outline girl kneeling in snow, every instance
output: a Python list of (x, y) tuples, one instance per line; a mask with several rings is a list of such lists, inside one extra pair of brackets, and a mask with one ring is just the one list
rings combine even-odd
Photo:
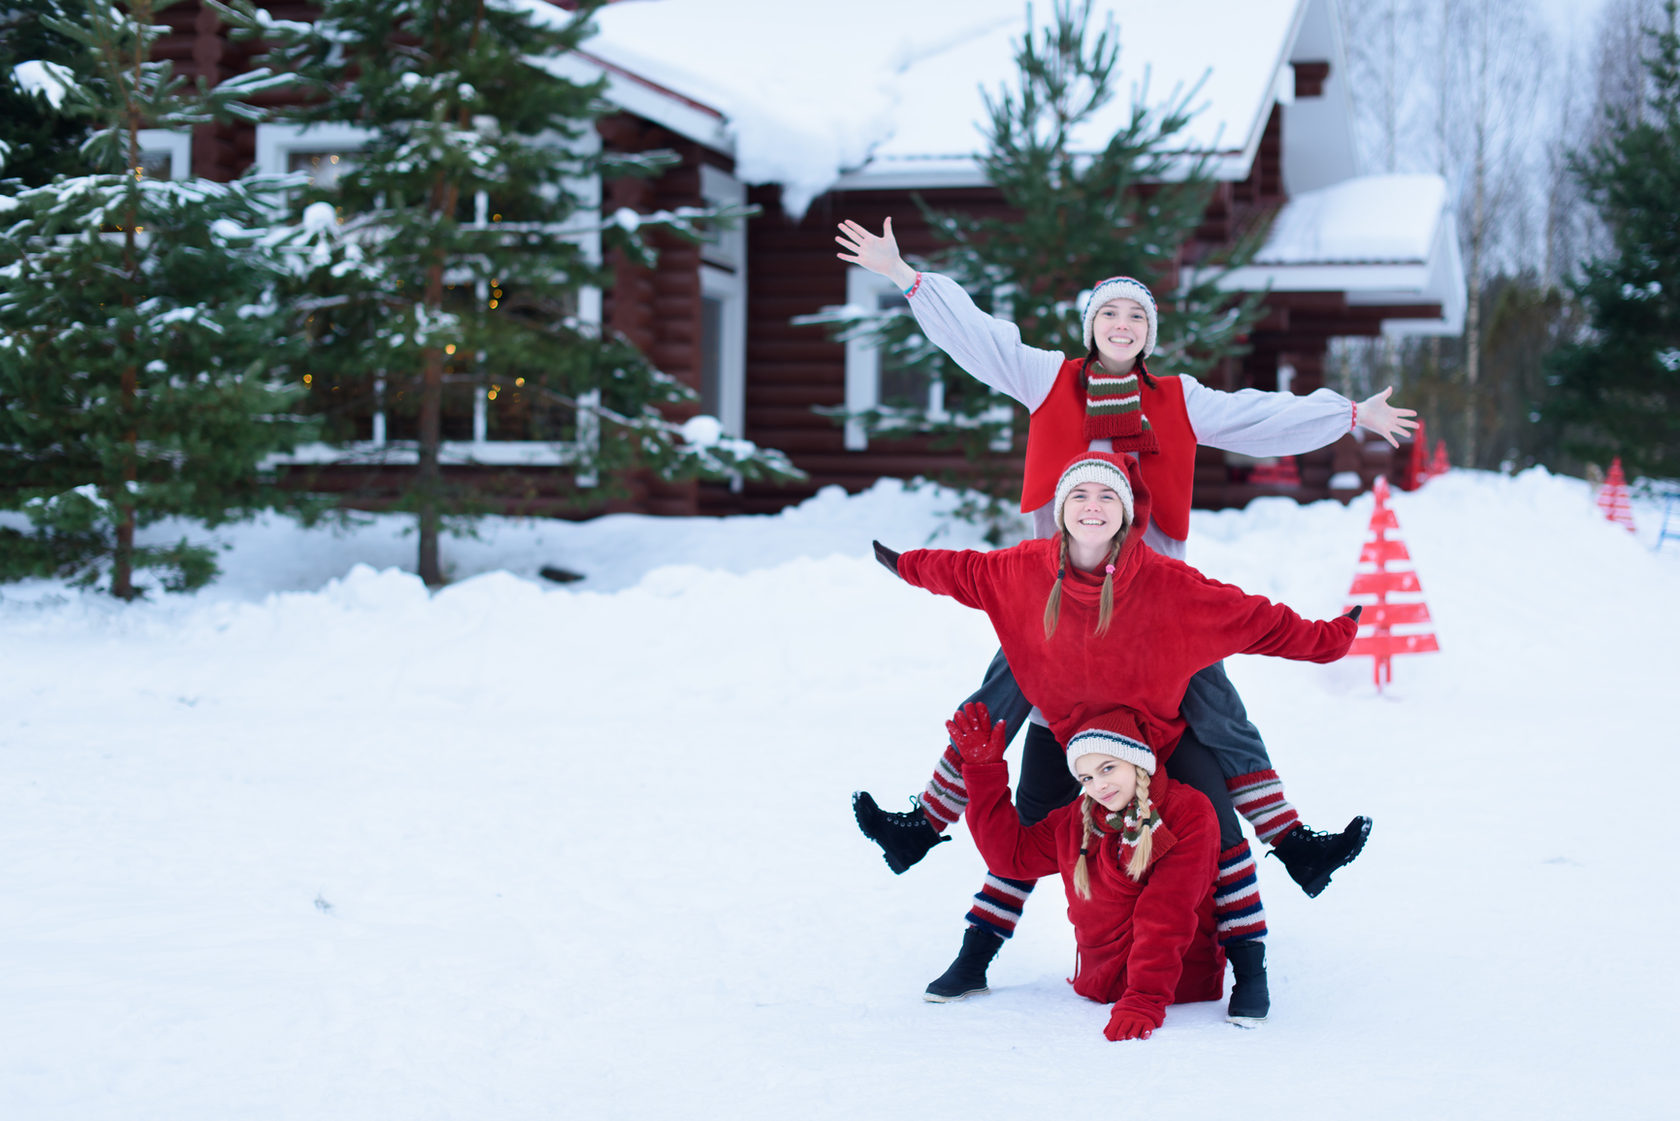
[(1109, 1040), (1147, 1039), (1163, 1023), (1168, 1004), (1220, 999), (1226, 962), (1217, 940), (1213, 900), (1220, 827), (1205, 796), (1160, 774), (1134, 714), (1121, 710), (1103, 715), (1070, 738), (1066, 759), (1084, 795), (1031, 826), (1022, 825), (1010, 800), (1004, 724), (992, 725), (982, 704), (970, 703), (946, 725), (961, 756), (970, 797), (965, 813), (973, 838), (988, 867), (1008, 875), (1034, 878), (1061, 873), (1079, 953), (1072, 985), (1081, 996), (1114, 1006), (1104, 1033)]
[[(1055, 493), (1056, 537), (1030, 540), (997, 552), (914, 550), (900, 555), (875, 542), (877, 559), (906, 581), (988, 613), (1019, 686), (1054, 735), (1028, 735), (1016, 800), (1025, 821), (1036, 821), (1077, 796), (1056, 744), (1066, 744), (1098, 715), (1124, 706), (1138, 714), (1143, 741), (1181, 778), (1214, 799), (1227, 795), (1216, 766), (1174, 766), (1170, 759), (1186, 727), (1179, 708), (1190, 676), (1233, 653), (1250, 653), (1327, 663), (1347, 654), (1357, 630), (1357, 614), (1311, 623), (1285, 607), (1207, 578), (1186, 564), (1157, 554), (1142, 542), (1151, 501), (1134, 458), (1114, 453), (1085, 452), (1075, 455), (1060, 474)], [(1228, 1019), (1250, 1025), (1265, 1019), (1268, 1007), (1260, 908), (1251, 864), (1221, 868), (1216, 901), (1222, 935), (1235, 977)], [(987, 957), (977, 925), (965, 934), (964, 952)]]

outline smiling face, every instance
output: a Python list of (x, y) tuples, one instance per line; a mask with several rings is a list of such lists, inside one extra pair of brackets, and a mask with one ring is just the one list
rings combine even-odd
[(1133, 763), (1104, 754), (1091, 753), (1080, 756), (1074, 763), (1074, 772), (1084, 793), (1111, 812), (1121, 811), (1136, 795), (1137, 768)]
[(1075, 543), (1086, 547), (1106, 546), (1127, 527), (1125, 510), (1119, 494), (1112, 488), (1094, 483), (1080, 483), (1070, 492), (1063, 508), (1063, 523)]
[(1131, 369), (1146, 344), (1148, 335), (1148, 316), (1142, 304), (1132, 299), (1121, 297), (1107, 301), (1099, 308), (1092, 320), (1092, 339), (1102, 365), (1113, 374), (1121, 374)]

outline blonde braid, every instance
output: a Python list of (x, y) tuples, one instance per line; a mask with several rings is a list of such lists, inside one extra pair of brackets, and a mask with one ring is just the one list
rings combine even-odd
[[(1153, 829), (1144, 827), (1134, 845), (1132, 856), (1126, 867), (1127, 874), (1135, 881), (1141, 880), (1151, 858)], [(1151, 774), (1138, 766), (1136, 790), (1133, 807), (1139, 822), (1147, 822), (1151, 809), (1149, 791)]]
[(1057, 627), (1062, 591), (1062, 581), (1068, 565), (1069, 549), (1068, 544), (1069, 538), (1065, 527), (1061, 536), (1056, 579), (1046, 603), (1044, 615), (1044, 631), (1047, 640), (1052, 637)]
[(1081, 796), (1081, 811), (1083, 830), (1080, 846), (1080, 853), (1074, 869), (1073, 878), (1073, 885), (1080, 898), (1089, 900), (1091, 896), (1087, 856), (1095, 831), (1091, 813), (1092, 799), (1087, 796)]

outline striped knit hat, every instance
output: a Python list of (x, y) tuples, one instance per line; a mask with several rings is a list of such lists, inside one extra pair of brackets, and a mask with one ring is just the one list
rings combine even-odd
[(1066, 763), (1076, 779), (1075, 763), (1082, 756), (1088, 754), (1101, 754), (1135, 764), (1153, 776), (1156, 769), (1156, 756), (1143, 738), (1139, 722), (1133, 713), (1125, 709), (1116, 709), (1102, 715), (1089, 723), (1069, 739), (1066, 752)]
[(1132, 299), (1142, 305), (1148, 321), (1148, 331), (1140, 357), (1147, 358), (1152, 352), (1157, 341), (1158, 321), (1157, 307), (1152, 294), (1146, 286), (1133, 278), (1120, 276), (1108, 278), (1098, 283), (1092, 291), (1083, 309), (1083, 345), (1088, 353), (1093, 345), (1095, 315), (1105, 303), (1118, 298)]
[(1075, 488), (1084, 483), (1092, 483), (1110, 488), (1119, 495), (1129, 525), (1134, 519), (1134, 496), (1127, 474), (1123, 457), (1119, 454), (1091, 451), (1078, 454), (1065, 468), (1057, 484), (1053, 509), (1057, 531), (1065, 529), (1063, 511), (1069, 496)]

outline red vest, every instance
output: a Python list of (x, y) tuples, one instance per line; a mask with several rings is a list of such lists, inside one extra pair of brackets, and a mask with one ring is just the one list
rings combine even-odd
[[(1182, 382), (1176, 377), (1157, 378), (1155, 387), (1140, 385), (1142, 409), (1159, 441), (1160, 452), (1139, 456), (1140, 473), (1153, 501), (1152, 520), (1169, 537), (1183, 542), (1188, 535), (1197, 442), (1184, 402)], [(1053, 500), (1060, 473), (1074, 455), (1089, 448), (1089, 440), (1084, 436), (1085, 395), (1080, 383), (1081, 357), (1065, 361), (1048, 396), (1030, 416), (1021, 509), (1028, 513)]]

